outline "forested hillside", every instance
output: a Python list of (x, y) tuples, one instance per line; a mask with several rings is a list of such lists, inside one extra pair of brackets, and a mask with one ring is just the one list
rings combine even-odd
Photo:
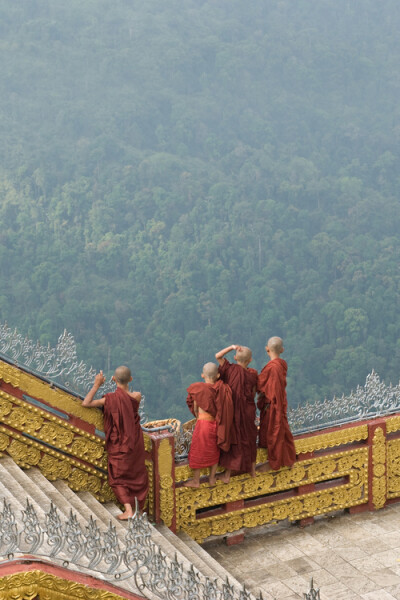
[(0, 319), (34, 339), (54, 345), (65, 327), (75, 336), (82, 361), (109, 372), (121, 362), (132, 366), (136, 385), (144, 394), (151, 417), (186, 416), (185, 387), (199, 378), (202, 364), (227, 344), (240, 343), (252, 347), (257, 369), (266, 361), (265, 342), (271, 334), (284, 336), (289, 369), (288, 398), (291, 405), (351, 391), (374, 368), (387, 383), (400, 380), (399, 303), (400, 5), (398, 0), (178, 0), (17, 0), (0, 0), (1, 59), (0, 80)]

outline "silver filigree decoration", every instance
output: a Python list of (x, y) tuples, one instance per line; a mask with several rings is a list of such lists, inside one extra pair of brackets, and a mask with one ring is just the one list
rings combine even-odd
[(139, 592), (146, 597), (173, 600), (254, 600), (254, 597), (244, 588), (240, 589), (231, 584), (227, 578), (225, 582), (204, 576), (191, 563), (187, 568), (178, 559), (176, 553), (173, 559), (169, 558), (151, 538), (151, 529), (145, 514), (140, 513), (137, 507), (133, 518), (129, 520), (124, 541), (117, 537), (116, 529), (111, 522), (107, 530), (102, 532), (91, 516), (87, 524), (71, 511), (68, 518), (60, 517), (57, 508), (51, 503), (49, 510), (41, 520), (33, 506), (27, 501), (26, 510), (22, 511), (22, 518), (18, 522), (10, 505), (4, 500), (4, 507), (0, 517), (0, 559), (11, 560), (17, 555), (28, 555), (33, 558), (41, 559), (49, 557), (48, 548), (52, 547), (51, 557), (53, 562), (60, 562), (63, 566), (98, 575), (106, 581), (119, 582), (132, 578)]
[(314, 584), (313, 579), (311, 579), (310, 588), (309, 592), (305, 593), (304, 592), (303, 599), (306, 600), (320, 600), (320, 590), (314, 588)]
[(44, 533), (40, 525), (36, 512), (31, 504), (27, 498), (27, 505), (26, 510), (22, 511), (22, 518), (24, 526), (22, 535), (24, 543), (29, 547), (29, 552), (35, 553), (42, 543)]
[(398, 412), (400, 411), (400, 381), (397, 386), (387, 385), (381, 380), (376, 372), (372, 371), (366, 378), (365, 386), (359, 386), (347, 396), (343, 395), (339, 398), (335, 396), (330, 402), (326, 399), (320, 402), (308, 403), (288, 411), (288, 420), (294, 434), (309, 432), (346, 423), (373, 418)]
[(11, 508), (11, 504), (8, 504), (4, 498), (3, 510), (0, 514), (0, 551), (6, 556), (12, 556), (15, 551), (18, 547), (19, 541), (18, 527), (13, 513)]

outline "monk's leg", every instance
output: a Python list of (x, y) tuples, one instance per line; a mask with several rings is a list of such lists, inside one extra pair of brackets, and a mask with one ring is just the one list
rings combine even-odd
[(256, 477), (256, 462), (252, 462), (251, 467), (251, 472), (250, 470), (251, 477)]
[(196, 469), (193, 469), (193, 479), (191, 479), (185, 482), (184, 485), (186, 487), (198, 488), (200, 485), (200, 468)]
[(124, 506), (125, 510), (126, 511), (116, 517), (120, 520), (126, 520), (132, 517), (133, 517), (133, 512), (132, 505), (128, 503), (125, 503)]
[(216, 484), (216, 473), (218, 465), (217, 463), (210, 468), (209, 483), (212, 487), (213, 486)]
[(263, 463), (259, 468), (258, 466), (258, 471), (261, 472), (268, 472), (272, 470), (270, 465), (267, 461), (266, 463)]
[(225, 483), (229, 483), (231, 474), (231, 469), (225, 469), (225, 471), (220, 475), (218, 477), (221, 481)]

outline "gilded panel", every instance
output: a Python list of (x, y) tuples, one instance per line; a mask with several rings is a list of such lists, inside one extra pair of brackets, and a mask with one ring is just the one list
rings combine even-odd
[[(203, 483), (198, 489), (181, 487), (176, 489), (177, 515), (178, 526), (199, 542), (210, 535), (221, 535), (244, 527), (250, 527), (284, 519), (296, 520), (367, 502), (368, 491), (368, 448), (360, 448), (335, 454), (328, 457), (316, 458), (298, 463), (292, 468), (277, 472), (260, 473), (254, 479), (246, 475), (233, 478), (229, 484), (218, 482), (214, 488)], [(302, 485), (340, 478), (348, 476), (348, 483), (282, 500), (269, 502), (249, 508), (207, 518), (196, 519), (196, 511), (203, 508), (208, 508), (241, 499), (246, 500), (292, 489)]]
[(0, 414), (3, 413), (2, 421), (17, 430), (32, 435), (57, 448), (67, 451), (78, 458), (83, 459), (98, 467), (107, 469), (107, 459), (104, 440), (78, 428), (36, 407), (32, 407), (27, 403), (4, 392), (0, 392)]
[(160, 443), (158, 451), (158, 461), (160, 484), (160, 515), (166, 526), (170, 527), (172, 523), (174, 512), (174, 504), (175, 506), (172, 472), (173, 461), (172, 448), (168, 438), (164, 438)]
[(400, 438), (395, 440), (392, 440), (387, 443), (387, 498), (396, 498), (400, 496)]
[(368, 439), (368, 425), (359, 425), (361, 426), (346, 428), (341, 428), (332, 432), (321, 434), (299, 439), (295, 439), (296, 454), (306, 453), (359, 441)]
[(374, 434), (372, 446), (372, 464), (373, 468), (372, 491), (372, 499), (375, 509), (383, 508), (386, 502), (386, 439), (382, 427), (377, 427)]
[(72, 395), (57, 388), (52, 388), (49, 383), (44, 382), (34, 376), (19, 370), (13, 367), (9, 367), (19, 375), (18, 384), (14, 387), (18, 387), (23, 391), (34, 397), (42, 400), (54, 407), (60, 409), (80, 418), (89, 423), (94, 424), (97, 429), (103, 430), (103, 416), (102, 411), (98, 410), (90, 409), (83, 407), (80, 400)]
[(127, 595), (121, 595), (97, 588), (92, 588), (87, 584), (83, 584), (68, 580), (37, 570), (32, 570), (2, 577), (0, 579), (0, 596), (2, 600), (30, 600), (38, 596), (47, 600), (75, 600), (78, 598), (82, 600), (124, 600)]
[(153, 465), (152, 461), (146, 460), (145, 459), (145, 463), (147, 470), (149, 482), (148, 501), (148, 512), (150, 518), (154, 518), (154, 474)]
[(10, 384), (14, 387), (19, 387), (21, 371), (18, 369), (0, 360), (0, 379)]
[(389, 417), (386, 421), (386, 432), (387, 434), (399, 431), (400, 429), (400, 416), (396, 416), (392, 417)]

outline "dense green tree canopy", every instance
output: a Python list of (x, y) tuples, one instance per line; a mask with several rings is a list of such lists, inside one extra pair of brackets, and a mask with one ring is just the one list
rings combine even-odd
[(2, 67), (0, 71), (0, 318), (29, 336), (54, 345), (64, 327), (75, 335), (81, 360), (108, 371), (122, 362), (132, 366), (136, 387), (144, 392), (151, 417), (186, 416), (185, 387), (200, 376), (202, 364), (228, 343), (242, 343), (252, 347), (256, 369), (265, 364), (265, 342), (271, 334), (284, 337), (289, 370), (288, 398), (291, 405), (351, 391), (374, 367), (386, 381), (399, 381), (399, 271), (400, 37), (400, 6), (397, 0), (251, 0), (145, 0), (84, 0), (0, 0), (0, 20)]

